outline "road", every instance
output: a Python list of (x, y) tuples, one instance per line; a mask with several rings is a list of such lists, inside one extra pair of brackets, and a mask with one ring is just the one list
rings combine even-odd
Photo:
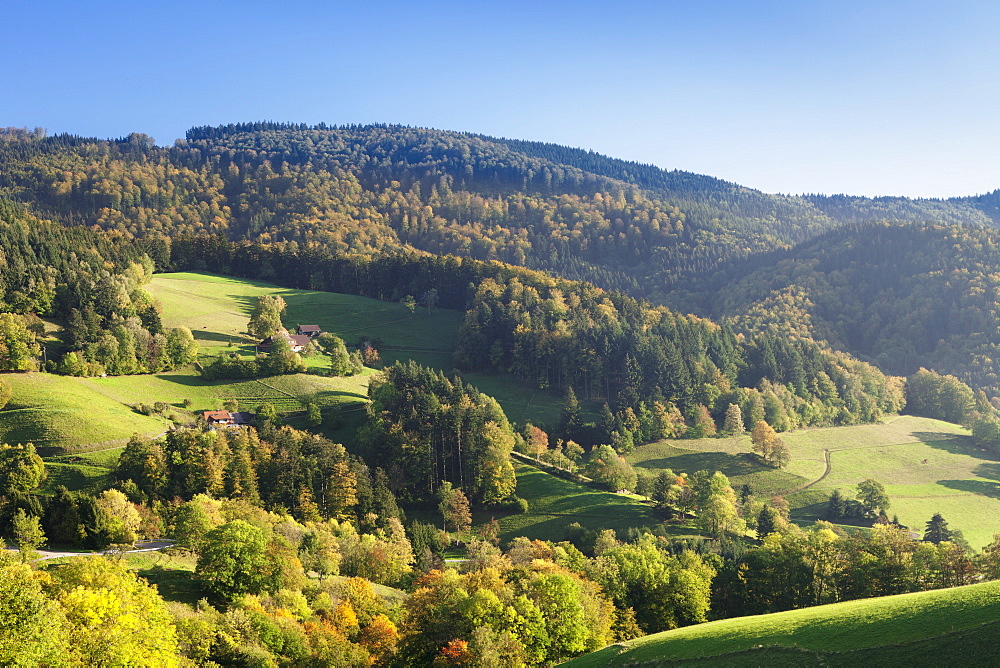
[[(174, 540), (161, 539), (163, 540), (145, 541), (136, 542), (134, 549), (128, 551), (129, 553), (136, 552), (145, 552), (161, 550), (174, 545)], [(91, 556), (98, 554), (104, 554), (104, 552), (97, 552), (93, 551), (87, 552), (58, 551), (50, 550), (36, 550), (40, 556), (37, 560), (43, 560), (68, 557)], [(18, 551), (14, 547), (6, 547), (10, 551)]]

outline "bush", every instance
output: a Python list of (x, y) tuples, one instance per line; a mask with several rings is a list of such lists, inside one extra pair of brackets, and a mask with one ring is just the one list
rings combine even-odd
[(529, 509), (529, 502), (525, 499), (516, 495), (511, 495), (501, 501), (498, 505), (500, 509), (525, 514)]
[(261, 375), (261, 366), (256, 360), (244, 360), (237, 354), (230, 354), (218, 358), (209, 365), (201, 370), (201, 375), (205, 380), (254, 378)]

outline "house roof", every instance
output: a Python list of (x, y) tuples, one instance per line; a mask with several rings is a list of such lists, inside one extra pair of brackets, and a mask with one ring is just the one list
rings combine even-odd
[(320, 326), (316, 325), (298, 325), (298, 334), (314, 333), (313, 332), (317, 333), (321, 332)]
[[(289, 342), (292, 347), (304, 347), (308, 345), (312, 342), (312, 338), (308, 335), (293, 335), (285, 334), (280, 336)], [(268, 337), (256, 345), (261, 348), (271, 348), (278, 335)]]
[(233, 418), (229, 411), (220, 410), (218, 411), (203, 411), (204, 419), (208, 422), (230, 421)]

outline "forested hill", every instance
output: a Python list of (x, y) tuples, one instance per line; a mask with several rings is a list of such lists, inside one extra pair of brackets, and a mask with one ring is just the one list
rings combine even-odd
[(716, 318), (730, 320), (739, 331), (768, 331), (823, 340), (875, 362), (887, 373), (910, 374), (922, 366), (955, 375), (997, 396), (1000, 392), (1000, 334), (996, 326), (1000, 313), (1000, 234), (996, 230), (971, 227), (874, 223), (844, 226), (789, 250), (778, 251), (721, 267), (717, 274), (686, 283), (688, 306), (699, 307)]
[(37, 215), (71, 224), (94, 224), (138, 236), (212, 232), (236, 239), (324, 246), (339, 251), (368, 254), (414, 250), (512, 263), (662, 302), (680, 276), (711, 272), (719, 263), (793, 245), (846, 222), (868, 217), (989, 224), (990, 201), (973, 198), (946, 202), (916, 200), (874, 205), (872, 200), (773, 196), (709, 177), (617, 160), (579, 149), (433, 130), (379, 125), (338, 127), (250, 123), (190, 129), (186, 140), (162, 149), (145, 135), (135, 134), (114, 141), (13, 130), (0, 133), (0, 194), (22, 202)]
[(742, 327), (793, 331), (874, 360), (893, 373), (909, 373), (922, 364), (955, 373), (979, 386), (999, 388), (1000, 372), (993, 369), (992, 302), (973, 283), (989, 283), (994, 269), (979, 245), (1000, 222), (1000, 192), (951, 200), (770, 195), (718, 179), (605, 157), (593, 152), (549, 144), (399, 126), (340, 126), (251, 123), (191, 129), (174, 147), (160, 147), (143, 134), (107, 141), (13, 129), (0, 131), (0, 196), (18, 201), (30, 214), (69, 225), (94, 226), (146, 240), (210, 235), (282, 249), (367, 257), (451, 255), (526, 267), (681, 309), (739, 319)]

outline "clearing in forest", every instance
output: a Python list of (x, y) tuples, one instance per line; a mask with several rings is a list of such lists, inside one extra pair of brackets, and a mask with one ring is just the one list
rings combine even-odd
[(730, 477), (735, 486), (749, 484), (757, 496), (786, 495), (795, 519), (822, 519), (827, 498), (834, 489), (853, 499), (856, 483), (870, 477), (884, 484), (891, 499), (890, 515), (898, 515), (901, 522), (922, 535), (926, 522), (937, 511), (943, 515), (952, 529), (960, 529), (974, 550), (983, 547), (1000, 528), (1000, 460), (974, 446), (964, 427), (933, 419), (906, 415), (892, 417), (880, 424), (811, 429), (779, 434), (791, 450), (792, 460), (784, 471), (764, 466), (751, 451), (750, 437), (662, 441), (640, 447), (627, 458), (638, 471), (653, 474), (664, 468), (690, 473), (699, 470), (720, 470)]

